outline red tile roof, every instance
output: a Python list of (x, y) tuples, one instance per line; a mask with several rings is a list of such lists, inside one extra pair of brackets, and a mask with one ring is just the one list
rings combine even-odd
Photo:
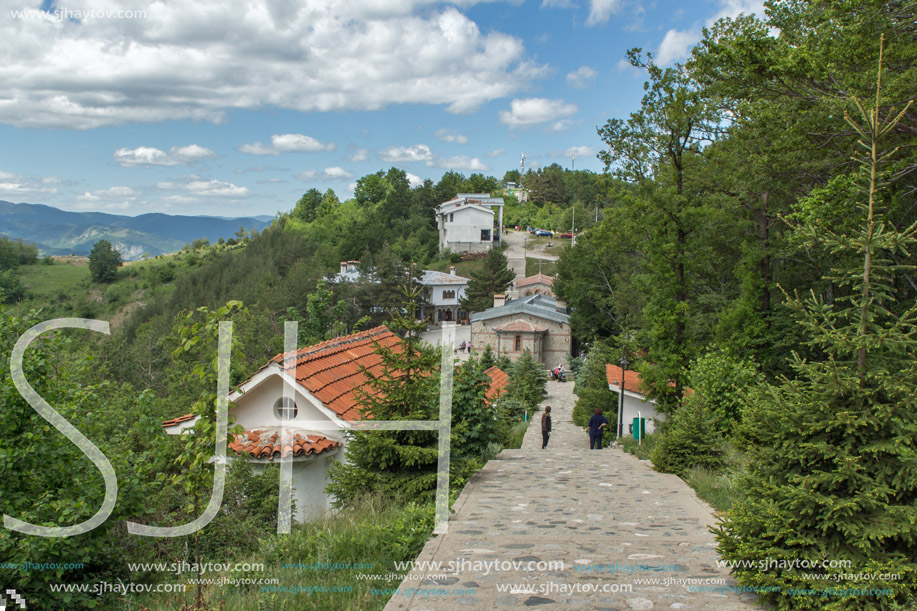
[(519, 319), (516, 320), (499, 327), (494, 328), (495, 331), (517, 332), (544, 332), (548, 329), (537, 326), (529, 322)]
[(191, 420), (195, 418), (195, 414), (186, 414), (164, 422), (161, 425), (165, 428), (171, 427), (187, 421)]
[(299, 429), (289, 429), (291, 440), (281, 448), (281, 427), (270, 427), (265, 429), (246, 431), (235, 436), (235, 440), (228, 447), (239, 454), (248, 454), (255, 458), (273, 460), (276, 455), (285, 457), (290, 455), (294, 456), (317, 455), (341, 447), (342, 442), (331, 440), (321, 435), (309, 434)]
[[(624, 378), (624, 387), (626, 392), (627, 391), (643, 395), (647, 394), (641, 388), (641, 377), (638, 372), (631, 370), (626, 370)], [(609, 385), (620, 386), (621, 382), (621, 367), (611, 364), (606, 364), (606, 377)], [(684, 394), (687, 396), (693, 394), (693, 389), (689, 387), (684, 387)], [(668, 385), (674, 387), (676, 382), (670, 381)]]
[[(296, 381), (342, 419), (352, 421), (361, 419), (356, 392), (368, 384), (368, 379), (361, 370), (361, 365), (373, 374), (381, 373), (381, 357), (375, 353), (376, 345), (399, 346), (401, 339), (383, 325), (366, 331), (333, 339), (300, 349), (296, 353)], [(270, 362), (283, 366), (284, 354), (277, 354)]]
[(494, 399), (504, 393), (509, 382), (509, 376), (496, 366), (492, 366), (484, 372), (491, 378), (491, 383), (485, 394), (488, 403), (492, 403)]
[(554, 280), (552, 277), (539, 273), (532, 276), (525, 278), (517, 283), (515, 287), (519, 288), (535, 284), (545, 284), (553, 287)]

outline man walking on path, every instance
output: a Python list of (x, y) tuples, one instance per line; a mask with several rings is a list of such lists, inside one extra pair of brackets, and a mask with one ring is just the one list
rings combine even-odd
[(542, 428), (542, 433), (543, 441), (542, 450), (546, 449), (550, 437), (551, 429), (551, 415), (550, 417), (551, 407), (546, 405), (545, 411), (542, 416), (541, 420)]
[(602, 449), (602, 440), (605, 427), (608, 425), (609, 421), (602, 415), (601, 408), (596, 408), (594, 413), (589, 420), (590, 449), (598, 450)]

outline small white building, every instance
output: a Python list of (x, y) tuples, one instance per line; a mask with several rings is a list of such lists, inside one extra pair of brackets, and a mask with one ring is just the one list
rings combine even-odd
[[(334, 461), (343, 460), (350, 423), (364, 418), (357, 400), (357, 391), (369, 382), (359, 367), (364, 364), (373, 375), (380, 371), (379, 359), (375, 352), (376, 343), (389, 346), (399, 343), (401, 339), (383, 325), (366, 331), (333, 339), (297, 350), (295, 380), (290, 380), (282, 366), (283, 355), (279, 353), (230, 395), (230, 421), (243, 427), (244, 431), (233, 439), (228, 446), (237, 456), (246, 458), (258, 472), (268, 465), (279, 461), (281, 454), (280, 429), (284, 418), (293, 437), (292, 443), (284, 448), (284, 456), (292, 452), (295, 519), (301, 522), (319, 518), (330, 510), (333, 498), (325, 493), (329, 470)], [(178, 434), (194, 425), (198, 416), (187, 415), (162, 423), (168, 434)], [(284, 387), (287, 382), (292, 385), (294, 397), (292, 404), (284, 403)]]
[[(623, 406), (623, 436), (633, 436), (633, 420), (639, 416), (645, 419), (645, 433), (650, 434), (655, 430), (655, 423), (665, 421), (665, 415), (656, 411), (656, 401), (649, 398), (641, 391), (641, 378), (638, 372), (631, 370), (623, 370), (623, 389), (624, 393)], [(619, 406), (622, 380), (622, 368), (616, 365), (606, 364), (606, 374), (609, 390), (618, 394), (618, 401), (611, 412), (615, 414)], [(616, 422), (611, 430), (616, 431), (617, 427)], [(690, 392), (691, 388), (685, 391)]]
[[(247, 459), (258, 473), (284, 456), (292, 455), (294, 518), (300, 522), (321, 518), (331, 510), (334, 498), (325, 492), (330, 468), (334, 462), (344, 460), (351, 423), (365, 418), (359, 399), (361, 390), (369, 392), (369, 380), (362, 368), (375, 377), (381, 373), (381, 360), (376, 351), (376, 345), (395, 346), (402, 340), (383, 325), (372, 329), (322, 342), (296, 351), (295, 375), (289, 376), (283, 367), (283, 354), (278, 354), (230, 394), (230, 425), (242, 425), (244, 430), (228, 443), (231, 459)], [(200, 416), (187, 414), (163, 423), (165, 433), (177, 435), (193, 428)], [(489, 403), (504, 390), (506, 375), (495, 367), (487, 371), (492, 381), (486, 397)], [(292, 440), (286, 445), (281, 443), (281, 428), (285, 421)], [(288, 384), (293, 388), (293, 401), (284, 400), (284, 388)]]
[[(479, 194), (459, 193), (455, 198), (440, 205), (436, 210), (437, 224), (439, 236), (439, 249), (457, 252), (486, 252), (494, 246), (503, 244), (501, 234), (503, 223), (503, 198), (492, 197), (488, 194)], [(495, 225), (494, 206), (498, 212)]]
[(429, 305), (422, 309), (421, 314), (422, 318), (428, 318), (434, 323), (439, 323), (445, 321), (460, 321), (468, 317), (461, 309), (458, 301), (464, 297), (469, 279), (455, 274), (455, 269), (453, 265), (448, 273), (429, 270), (425, 270), (420, 282), (427, 290), (427, 300)]

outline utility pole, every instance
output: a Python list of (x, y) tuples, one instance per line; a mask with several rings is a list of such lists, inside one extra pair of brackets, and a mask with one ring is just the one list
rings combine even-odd
[(524, 184), (525, 169), (524, 168), (525, 155), (526, 154), (522, 153), (521, 158), (521, 163), (520, 182), (520, 186), (521, 188)]

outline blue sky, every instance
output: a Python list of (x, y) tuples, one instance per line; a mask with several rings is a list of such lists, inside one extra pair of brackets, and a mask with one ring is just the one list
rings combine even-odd
[(720, 17), (762, 11), (760, 0), (696, 0), (692, 2), (629, 0), (551, 0), (438, 2), (434, 0), (216, 0), (143, 2), (131, 0), (60, 0), (31, 4), (0, 1), (0, 199), (131, 215), (153, 212), (231, 216), (269, 214), (289, 209), (307, 188), (334, 189), (342, 199), (351, 196), (356, 177), (396, 165), (416, 181), (439, 178), (446, 170), (502, 176), (526, 154), (528, 168), (558, 163), (599, 171), (597, 127), (613, 116), (624, 118), (639, 106), (644, 78), (624, 61), (625, 50), (638, 46), (655, 53), (663, 65), (685, 58), (705, 27)]

